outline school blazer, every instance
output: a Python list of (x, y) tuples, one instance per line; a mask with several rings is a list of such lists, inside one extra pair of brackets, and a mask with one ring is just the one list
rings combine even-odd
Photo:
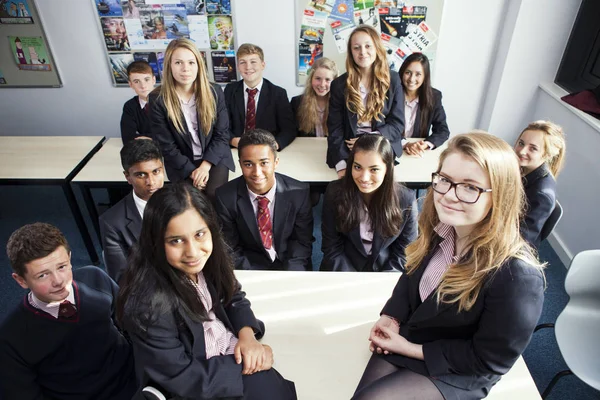
[(292, 108), (294, 119), (296, 126), (297, 137), (316, 137), (316, 133), (314, 130), (310, 132), (305, 132), (300, 130), (299, 126), (298, 115), (300, 107), (303, 97), (303, 95), (299, 95), (293, 97), (290, 102)]
[(101, 215), (99, 219), (102, 245), (104, 253), (104, 259), (107, 273), (114, 281), (118, 283), (127, 266), (126, 261), (130, 250), (138, 240), (141, 231), (142, 219), (134, 201), (133, 191), (112, 207)]
[(258, 228), (257, 220), (252, 206), (245, 181), (243, 177), (237, 178), (216, 189), (216, 210), (221, 220), (223, 233), (234, 253), (236, 269), (253, 270), (286, 270), (303, 271), (312, 269), (311, 263), (313, 235), (313, 222), (312, 209), (309, 195), (310, 189), (309, 185), (284, 175), (276, 173), (276, 189), (274, 209), (272, 218), (273, 234), (273, 241), (277, 255), (276, 259), (272, 263), (269, 255), (264, 248)]
[[(179, 309), (156, 316), (156, 322), (149, 326), (146, 333), (139, 332), (132, 327), (129, 313), (143, 313), (147, 310), (126, 310), (124, 321), (125, 330), (129, 333), (133, 348), (136, 374), (140, 390), (145, 386), (154, 384), (169, 392), (171, 396), (177, 395), (181, 398), (202, 400), (207, 399), (237, 397), (243, 397), (242, 364), (236, 364), (233, 355), (218, 356), (206, 360), (204, 329), (201, 322), (195, 322)], [(256, 319), (240, 285), (237, 281), (235, 293), (230, 303), (226, 304), (216, 297), (216, 291), (212, 284), (208, 284), (213, 302), (213, 311), (226, 327), (237, 335), (240, 329), (246, 326), (252, 327), (258, 340), (264, 335), (264, 324)], [(137, 398), (144, 399), (138, 394)]]
[(364, 271), (368, 272), (393, 271), (403, 271), (406, 259), (405, 249), (417, 236), (417, 204), (414, 192), (397, 183), (396, 186), (403, 218), (399, 233), (393, 237), (383, 238), (378, 233), (374, 233), (371, 255), (366, 254), (360, 235), (360, 226), (356, 227), (346, 234), (339, 232), (336, 227), (337, 214), (336, 209), (336, 196), (342, 190), (343, 180), (338, 180), (330, 183), (326, 190), (322, 213), (322, 243), (323, 259), (320, 267), (320, 271)]
[[(185, 130), (185, 133), (179, 133), (168, 116), (163, 97), (154, 92), (150, 96), (151, 112), (152, 138), (157, 141), (162, 151), (167, 175), (171, 182), (185, 180), (196, 168), (193, 161), (192, 139), (183, 115), (181, 116)], [(199, 137), (203, 151), (202, 158), (214, 165), (223, 165), (235, 172), (235, 168), (229, 144), (229, 121), (226, 107), (222, 91), (218, 85), (211, 83), (212, 91), (216, 100), (217, 114), (216, 119), (207, 136), (199, 131)]]
[[(263, 78), (263, 84), (259, 96), (256, 115), (256, 128), (264, 129), (272, 133), (275, 137), (281, 151), (295, 139), (296, 135), (295, 122), (289, 102), (286, 90), (280, 87), (275, 85), (268, 80)], [(237, 137), (241, 137), (245, 129), (246, 108), (244, 104), (244, 91), (243, 80), (230, 83), (225, 87), (225, 98), (231, 124), (231, 138)]]
[(522, 178), (527, 202), (527, 206), (521, 228), (521, 233), (524, 239), (536, 249), (540, 244), (541, 240), (540, 236), (542, 228), (554, 209), (556, 200), (556, 182), (546, 163), (545, 163)]
[[(523, 261), (515, 258), (507, 259), (498, 271), (485, 282), (473, 307), (468, 311), (459, 312), (457, 304), (437, 304), (435, 290), (424, 302), (420, 301), (419, 286), (422, 275), (441, 240), (439, 236), (420, 266), (410, 275), (403, 273), (381, 313), (396, 318), (400, 324), (400, 334), (411, 342), (423, 345), (424, 361), (417, 360), (399, 355), (388, 355), (386, 359), (396, 365), (405, 367), (453, 386), (469, 391), (487, 392), (513, 365), (526, 348), (542, 311), (544, 293), (544, 280), (541, 272)], [(453, 391), (445, 393), (443, 387), (438, 386), (447, 400), (458, 399)]]
[[(345, 97), (348, 73), (345, 73), (332, 82), (330, 88), (329, 111), (327, 122), (328, 130), (328, 138), (327, 163), (330, 168), (334, 168), (339, 161), (348, 159), (350, 152), (344, 140), (357, 137), (357, 115), (347, 110)], [(401, 141), (403, 136), (405, 123), (404, 108), (404, 93), (398, 73), (390, 70), (390, 86), (386, 94), (386, 98), (382, 112), (381, 121), (372, 120), (372, 130), (378, 131), (390, 141), (396, 157), (400, 157), (403, 151)]]
[[(420, 137), (431, 143), (436, 147), (438, 147), (448, 140), (450, 133), (446, 120), (446, 115), (442, 103), (442, 94), (439, 90), (432, 88), (434, 101), (434, 106), (429, 118), (426, 133), (424, 136), (420, 135), (420, 128), (421, 108), (418, 107), (413, 131), (414, 133), (413, 137)], [(431, 129), (431, 135), (428, 134)]]

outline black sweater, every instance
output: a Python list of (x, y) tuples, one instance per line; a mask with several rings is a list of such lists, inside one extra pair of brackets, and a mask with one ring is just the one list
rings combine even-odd
[(78, 315), (71, 320), (57, 319), (29, 304), (27, 297), (9, 314), (0, 327), (0, 388), (4, 400), (40, 400), (44, 399), (77, 400), (130, 400), (136, 389), (131, 347), (112, 321), (118, 287), (103, 270), (96, 267), (84, 267), (74, 271), (73, 287)]
[(149, 112), (145, 112), (140, 106), (138, 95), (134, 97), (126, 102), (123, 107), (123, 111), (120, 124), (121, 130), (121, 135), (123, 143), (124, 144), (134, 139), (139, 136), (151, 137), (151, 128)]

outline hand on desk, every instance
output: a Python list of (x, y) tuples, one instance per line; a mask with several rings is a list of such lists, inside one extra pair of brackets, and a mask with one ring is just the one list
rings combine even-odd
[(429, 149), (429, 147), (426, 142), (421, 140), (421, 141), (416, 142), (408, 143), (404, 146), (404, 150), (408, 155), (422, 156), (422, 155), (424, 151)]
[(382, 351), (385, 354), (389, 354), (389, 351), (384, 349), (376, 344), (374, 344), (374, 338), (385, 337), (384, 329), (389, 328), (396, 332), (399, 332), (399, 323), (395, 320), (383, 314), (378, 321), (374, 325), (371, 330), (369, 339), (370, 343), (369, 348), (371, 352), (376, 352), (381, 355)]
[(193, 171), (190, 175), (190, 179), (191, 179), (194, 187), (201, 189), (205, 188), (209, 178), (209, 172), (212, 166), (212, 164), (207, 161), (203, 161), (198, 168)]
[(345, 140), (345, 142), (350, 151), (352, 151), (354, 144), (358, 138), (351, 138), (353, 139)]
[(253, 374), (253, 373), (270, 369), (274, 361), (271, 347), (267, 345), (263, 345), (257, 341), (254, 335), (254, 331), (249, 327), (243, 327), (238, 334), (239, 339), (234, 350), (234, 356), (237, 363), (241, 364), (243, 360), (243, 367), (242, 374), (247, 375)]

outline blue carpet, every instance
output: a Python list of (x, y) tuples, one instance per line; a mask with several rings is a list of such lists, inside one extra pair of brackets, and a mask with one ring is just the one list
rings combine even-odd
[[(39, 221), (47, 222), (56, 225), (65, 233), (72, 249), (72, 265), (76, 268), (90, 263), (86, 250), (61, 189), (53, 187), (31, 186), (5, 186), (1, 188), (0, 203), (0, 281), (0, 322), (4, 319), (7, 313), (26, 292), (13, 281), (5, 250), (6, 242), (13, 231), (24, 224)], [(553, 330), (545, 329), (536, 333), (524, 354), (524, 358), (540, 392), (544, 389), (555, 373), (567, 368), (557, 346)], [(547, 287), (543, 311), (539, 322), (554, 322), (569, 299), (563, 288), (567, 270), (548, 243), (544, 241), (540, 249), (540, 258), (549, 263), (546, 271)], [(600, 400), (600, 393), (587, 385), (575, 376), (569, 376), (561, 379), (548, 398), (550, 400)], [(322, 200), (313, 210), (315, 221), (313, 252), (313, 268), (317, 270), (322, 258), (321, 247), (321, 222)], [(94, 190), (93, 195), (97, 201), (106, 202), (107, 198), (105, 190)], [(91, 231), (97, 250), (100, 255), (100, 247), (96, 240), (95, 233)], [(76, 195), (80, 196), (79, 191), (75, 189)], [(93, 229), (88, 219), (88, 226)]]

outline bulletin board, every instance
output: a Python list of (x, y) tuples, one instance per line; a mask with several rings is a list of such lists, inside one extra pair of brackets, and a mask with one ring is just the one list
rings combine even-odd
[(433, 71), (437, 46), (438, 33), (440, 29), (444, 0), (414, 0), (410, 2), (399, 0), (388, 1), (380, 0), (295, 0), (296, 41), (296, 84), (303, 87), (312, 63), (323, 56), (334, 60), (341, 75), (346, 71), (345, 67), (347, 39), (354, 28), (360, 24), (372, 25), (380, 34), (387, 52), (388, 63), (393, 70), (398, 71), (404, 59), (414, 52), (422, 52), (428, 56)]
[(0, 0), (0, 88), (39, 87), (62, 87), (62, 82), (51, 52), (50, 44), (47, 39), (39, 13), (34, 0)]
[(147, 61), (153, 69), (157, 82), (161, 82), (165, 49), (171, 40), (183, 37), (193, 40), (203, 57), (208, 70), (209, 79), (214, 82), (223, 84), (237, 80), (237, 76), (234, 46), (236, 45), (234, 23), (231, 4), (231, 0), (92, 0), (92, 4), (97, 15), (98, 29), (101, 35), (106, 53), (110, 76), (114, 86), (128, 86), (126, 68), (131, 62), (141, 60)]

